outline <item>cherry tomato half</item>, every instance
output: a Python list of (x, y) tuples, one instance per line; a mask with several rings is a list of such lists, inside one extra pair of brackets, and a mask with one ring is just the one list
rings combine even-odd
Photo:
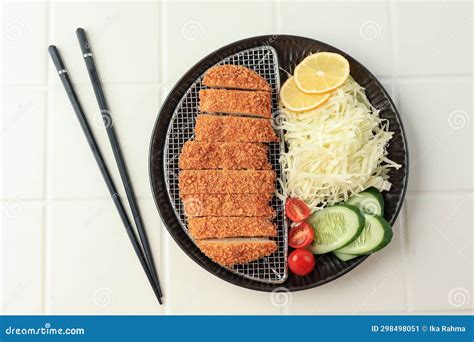
[(303, 222), (291, 228), (289, 234), (289, 246), (293, 248), (301, 248), (305, 247), (309, 245), (313, 242), (314, 238), (314, 230), (312, 226), (305, 222)]
[(285, 206), (286, 214), (289, 219), (294, 222), (300, 222), (304, 220), (309, 217), (310, 213), (311, 213), (310, 210), (303, 200), (302, 202), (302, 200), (295, 198), (288, 198), (286, 201)]
[(313, 270), (315, 266), (315, 259), (312, 253), (305, 249), (295, 249), (289, 256), (288, 260), (288, 264), (290, 269), (293, 273), (297, 275), (302, 276), (309, 274)]

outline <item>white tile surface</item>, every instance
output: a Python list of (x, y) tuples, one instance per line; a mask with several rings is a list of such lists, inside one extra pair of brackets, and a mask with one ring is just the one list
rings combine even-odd
[(2, 167), (1, 174), (1, 184), (0, 195), (2, 199), (9, 198), (37, 199), (43, 197), (44, 159), (44, 128), (45, 106), (45, 91), (43, 87), (28, 87), (12, 86), (10, 87), (2, 87), (1, 91), (3, 100), (1, 106), (2, 110), (1, 127), (1, 154), (0, 159)]
[(334, 46), (346, 52), (363, 64), (371, 71), (377, 75), (392, 75), (392, 47), (390, 36), (389, 8), (386, 2), (350, 2), (319, 1), (307, 2), (281, 1), (279, 12), (281, 16), (280, 27), (281, 33), (300, 35), (319, 40)]
[[(253, 315), (276, 314), (280, 313), (280, 308), (272, 304), (271, 295), (270, 293), (249, 290), (236, 286), (218, 278), (202, 268), (189, 258), (167, 234), (169, 249), (169, 257), (168, 261), (169, 267), (168, 275), (169, 275), (167, 291), (167, 313), (180, 315), (195, 314), (205, 315), (218, 314), (249, 314)], [(180, 287), (175, 285), (180, 283)]]
[(472, 73), (472, 2), (467, 1), (451, 2), (438, 1), (416, 2), (399, 1), (394, 3), (394, 13), (396, 32), (396, 59), (397, 73), (401, 75), (432, 75), (461, 74)]
[(2, 75), (1, 85), (43, 85), (45, 81), (46, 61), (47, 52), (46, 45), (47, 33), (48, 27), (47, 6), (46, 2), (41, 2), (4, 1), (0, 4), (2, 11)]
[(42, 247), (43, 231), (43, 209), (42, 205), (16, 199), (1, 202), (2, 225), (1, 230), (1, 265), (2, 269), (1, 310), (2, 314), (38, 314), (42, 313), (43, 251)]
[[(473, 159), (472, 144), (472, 117), (473, 113), (472, 100), (473, 81), (467, 78), (451, 79), (402, 81), (398, 83), (400, 102), (399, 108), (406, 131), (410, 152), (410, 173), (409, 190), (449, 190), (472, 189), (472, 163)], [(448, 97), (447, 102), (441, 99)]]
[(472, 222), (473, 193), (451, 194), (428, 193), (420, 195), (410, 195), (407, 200), (408, 234), (408, 244), (407, 255), (405, 255), (408, 274), (408, 287), (411, 309), (426, 310), (448, 310), (473, 309), (473, 280), (472, 276), (473, 264), (472, 244), (473, 240)]
[[(1, 313), (22, 314), (279, 314), (468, 314), (473, 312), (472, 255), (472, 50), (471, 2), (341, 1), (195, 1), (102, 1), (2, 2), (2, 185), (0, 190), (2, 207), (2, 297)], [(395, 227), (395, 237), (391, 244), (345, 276), (318, 288), (292, 294), (286, 307), (274, 306), (283, 298), (271, 294), (247, 290), (227, 283), (204, 270), (183, 253), (163, 227), (151, 196), (148, 178), (148, 150), (151, 133), (161, 101), (178, 79), (201, 58), (228, 43), (251, 36), (274, 33), (297, 34), (327, 42), (349, 53), (378, 76), (398, 106), (408, 135), (411, 168), (408, 199)], [(136, 191), (152, 246), (165, 296), (165, 307), (158, 306), (111, 201), (106, 188), (47, 53), (47, 44), (56, 44), (60, 49), (103, 151), (119, 189), (123, 192), (105, 131), (101, 127), (97, 106), (74, 31), (80, 24), (87, 30)]]
[[(61, 86), (49, 86), (48, 96), (49, 104), (48, 108), (49, 126), (48, 166), (49, 170), (48, 179), (48, 192), (51, 198), (68, 198), (107, 197), (107, 189), (88, 145), (75, 114), (64, 91)], [(95, 113), (99, 113), (91, 87), (87, 86), (76, 86), (76, 90), (97, 139), (102, 137), (106, 138), (106, 131), (95, 126), (100, 126), (100, 117)], [(118, 181), (118, 173), (112, 163), (107, 165)], [(103, 151), (109, 146), (100, 146)], [(104, 156), (112, 156), (103, 152)]]
[[(76, 29), (81, 26), (86, 30), (101, 78), (104, 83), (117, 82), (139, 82), (154, 83), (159, 82), (159, 66), (160, 62), (158, 44), (159, 25), (158, 14), (158, 3), (154, 1), (133, 2), (121, 1), (114, 2), (110, 1), (80, 2), (59, 1), (51, 3), (50, 20), (50, 35), (48, 43), (57, 45), (61, 53), (66, 66), (74, 81), (80, 83), (90, 83), (89, 78), (76, 36)], [(60, 80), (51, 64), (49, 70), (49, 81), (55, 84), (60, 84)]]
[[(48, 288), (46, 290), (46, 314), (159, 314), (162, 310), (156, 300), (145, 275), (135, 254), (111, 200), (98, 200), (96, 201), (76, 201), (51, 205), (48, 220), (48, 237), (49, 244), (47, 263)], [(152, 250), (159, 250), (160, 242), (159, 218), (152, 201), (140, 201), (140, 203)]]
[[(107, 189), (73, 110), (61, 86), (51, 86), (49, 95), (51, 124), (50, 135), (51, 139), (49, 164), (51, 172), (49, 176), (50, 192), (52, 198), (71, 198), (108, 197)], [(155, 85), (105, 85), (104, 90), (108, 100), (115, 127), (137, 196), (151, 198), (148, 173), (148, 158), (149, 142), (155, 119), (160, 106), (160, 88)], [(76, 86), (76, 88), (91, 126), (117, 186), (123, 195), (122, 184), (111, 148), (92, 89), (90, 85)]]
[(228, 1), (222, 2), (213, 1), (205, 2), (191, 2), (171, 1), (165, 3), (165, 33), (164, 42), (165, 56), (169, 67), (163, 71), (167, 83), (173, 84), (192, 66), (199, 60), (215, 50), (234, 41), (254, 36), (273, 33), (273, 10), (271, 2), (261, 1), (239, 2)]

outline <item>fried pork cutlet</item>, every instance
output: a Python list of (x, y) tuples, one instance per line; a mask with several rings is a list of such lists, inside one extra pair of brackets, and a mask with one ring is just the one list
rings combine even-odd
[(270, 91), (271, 88), (268, 82), (256, 72), (246, 67), (234, 65), (221, 65), (219, 66), (215, 66), (207, 70), (203, 79), (203, 85), (210, 87), (221, 88), (247, 89), (252, 90)]
[(272, 169), (268, 159), (268, 146), (258, 143), (212, 143), (191, 141), (187, 141), (182, 148), (179, 158), (179, 167), (182, 169), (195, 169), (199, 170), (210, 169), (246, 169), (263, 170)]
[(196, 141), (219, 142), (278, 142), (279, 140), (272, 127), (270, 120), (254, 118), (231, 116), (222, 116), (201, 114), (196, 118), (195, 135)]
[(198, 246), (204, 254), (217, 263), (224, 266), (232, 266), (238, 264), (244, 264), (272, 254), (277, 250), (277, 245), (275, 241), (260, 238), (248, 239), (219, 239), (197, 240), (196, 242)]
[(201, 217), (197, 218), (188, 218), (188, 228), (190, 233), (194, 239), (207, 239), (233, 237), (263, 237), (267, 236), (274, 237), (277, 235), (276, 225), (272, 223), (269, 219), (262, 217)]
[(181, 197), (190, 194), (257, 194), (274, 193), (275, 181), (275, 174), (273, 170), (181, 170), (179, 176), (179, 187)]
[(273, 194), (194, 194), (190, 195), (183, 195), (182, 200), (184, 204), (186, 217), (232, 216), (243, 216), (274, 217), (275, 213), (273, 208), (268, 204)]
[(199, 91), (200, 105), (201, 112), (210, 113), (219, 113), (238, 114), (254, 116), (270, 119), (271, 117), (271, 100), (269, 92), (259, 91), (231, 90), (221, 89), (204, 89)]

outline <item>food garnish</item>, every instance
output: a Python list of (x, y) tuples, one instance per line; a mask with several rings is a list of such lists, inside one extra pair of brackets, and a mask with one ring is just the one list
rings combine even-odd
[(283, 184), (283, 197), (297, 197), (305, 201), (308, 206), (314, 210), (346, 201), (353, 195), (369, 187), (374, 187), (380, 191), (389, 190), (391, 185), (388, 179), (389, 168), (399, 169), (400, 165), (388, 159), (386, 147), (393, 135), (389, 130), (388, 121), (379, 117), (379, 110), (371, 106), (362, 87), (350, 78), (342, 86), (334, 91), (327, 102), (313, 110), (301, 113), (282, 108), (282, 119), (279, 128), (285, 130), (286, 152), (282, 152), (280, 159), (285, 177)]
[(328, 52), (319, 52), (306, 57), (295, 69), (294, 75), (296, 84), (301, 91), (313, 94), (319, 94), (326, 93), (335, 89), (342, 85), (348, 77), (350, 72), (349, 62), (340, 54)]
[(296, 222), (300, 222), (308, 218), (311, 213), (310, 209), (308, 207), (305, 202), (297, 198), (289, 198), (286, 200), (285, 207), (285, 211), (287, 216), (291, 221)]
[(347, 245), (353, 241), (359, 236), (363, 229), (365, 224), (365, 218), (357, 207), (352, 206), (345, 204), (339, 204), (314, 212), (308, 220), (308, 223), (314, 228), (314, 241), (311, 247), (311, 251), (315, 254), (324, 254), (338, 249)]
[(383, 216), (384, 208), (384, 201), (381, 193), (375, 188), (371, 187), (351, 197), (346, 203), (360, 208), (363, 212), (368, 214), (375, 215)]
[(365, 219), (365, 223), (363, 231), (360, 234), (353, 242), (337, 250), (337, 252), (343, 253), (345, 254), (360, 255), (373, 253), (383, 248), (391, 241), (393, 234), (390, 224), (382, 217), (368, 214), (364, 214)]
[(370, 188), (351, 198), (347, 202), (359, 208), (363, 214), (365, 219), (365, 223), (364, 228), (358, 237), (351, 243), (335, 251), (335, 255), (343, 261), (350, 260), (350, 254), (355, 256), (373, 253), (385, 247), (392, 239), (393, 233), (390, 224), (380, 215), (383, 215), (384, 201), (380, 192), (374, 188)]
[(330, 93), (318, 94), (313, 94), (305, 93), (298, 88), (295, 82), (294, 77), (290, 77), (282, 86), (280, 92), (280, 99), (283, 105), (288, 109), (292, 111), (298, 112), (305, 111), (312, 109), (320, 105), (328, 100), (330, 96)]
[(288, 260), (288, 265), (291, 271), (295, 274), (299, 276), (303, 276), (308, 274), (314, 269), (315, 263), (315, 259), (312, 253), (305, 249), (299, 248), (290, 253)]
[[(295, 69), (294, 75), (285, 82), (280, 93), (282, 115), (279, 126), (285, 133), (286, 151), (281, 154), (280, 161), (283, 167), (284, 177), (282, 182), (283, 193), (279, 196), (286, 199), (286, 215), (294, 222), (307, 221), (294, 226), (289, 233), (289, 246), (295, 248), (306, 247), (315, 254), (334, 253), (340, 260), (345, 261), (380, 250), (390, 242), (393, 234), (390, 224), (383, 218), (384, 202), (380, 191), (389, 190), (391, 185), (388, 179), (389, 169), (402, 167), (387, 157), (386, 147), (393, 135), (389, 130), (388, 121), (379, 117), (379, 110), (371, 105), (362, 87), (350, 77), (350, 67), (348, 61), (338, 53), (320, 52), (306, 57)], [(289, 262), (290, 268), (296, 275), (307, 274), (297, 267), (297, 255), (302, 252), (298, 249), (290, 254)], [(313, 242), (308, 244), (310, 235)], [(306, 219), (312, 210), (312, 215)]]
[(290, 247), (295, 248), (303, 248), (309, 246), (313, 242), (314, 236), (314, 231), (311, 225), (305, 222), (299, 224), (292, 227), (289, 232), (288, 243)]

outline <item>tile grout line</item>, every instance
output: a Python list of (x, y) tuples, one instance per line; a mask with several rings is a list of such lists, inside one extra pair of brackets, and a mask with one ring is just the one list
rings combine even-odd
[[(161, 83), (157, 81), (127, 81), (123, 82), (119, 81), (106, 81), (101, 83), (105, 86), (163, 86), (167, 84)], [(50, 80), (45, 84), (24, 83), (6, 84), (1, 84), (0, 87), (3, 88), (28, 87), (33, 88), (46, 88), (50, 86), (54, 86), (58, 87), (62, 86), (61, 82), (55, 82)], [(76, 87), (86, 86), (90, 86), (90, 81), (89, 83), (81, 81), (73, 81), (72, 84)]]
[[(406, 198), (418, 198), (426, 196), (430, 196), (430, 197), (438, 195), (441, 196), (445, 195), (450, 196), (459, 196), (466, 197), (464, 196), (474, 195), (474, 189), (467, 189), (451, 190), (447, 189), (445, 190), (407, 190), (406, 194)], [(66, 197), (68, 198), (63, 197), (61, 198), (48, 198), (47, 200), (39, 198), (21, 198), (22, 203), (23, 202), (35, 204), (58, 203), (59, 204), (75, 202), (98, 201), (110, 201), (110, 197)], [(137, 200), (142, 201), (152, 201), (154, 197), (150, 196), (137, 196)], [(16, 197), (8, 197), (0, 199), (0, 203), (8, 202), (12, 200), (19, 199)]]
[[(471, 80), (474, 78), (474, 74), (437, 74), (415, 75), (402, 75), (394, 74), (393, 79), (398, 82), (413, 82), (436, 81), (456, 81)], [(375, 76), (382, 79), (386, 76)]]
[[(281, 4), (280, 0), (275, 0), (272, 2), (273, 12), (273, 27), (277, 35), (281, 34), (282, 27), (281, 22)], [(280, 309), (278, 310), (280, 315), (289, 315), (290, 309), (289, 310), (289, 305), (284, 305), (278, 308)], [(291, 292), (289, 297), (291, 301)]]
[[(374, 75), (378, 80), (382, 82), (386, 81), (387, 82), (391, 81), (396, 82), (415, 82), (438, 81), (469, 81), (474, 79), (474, 74), (444, 74), (408, 75), (398, 75), (395, 74), (391, 75)], [(174, 85), (174, 83), (170, 83), (166, 81), (161, 82), (103, 82), (103, 86), (150, 86), (169, 87)], [(47, 88), (50, 86), (55, 86), (60, 87), (62, 83), (55, 83), (50, 81), (48, 84), (30, 84), (26, 83), (22, 84), (1, 84), (0, 87), (3, 88), (27, 87), (34, 88)], [(78, 87), (90, 85), (90, 83), (78, 81), (80, 82), (73, 82), (74, 87)], [(166, 70), (160, 70), (160, 76), (164, 74), (166, 75)], [(166, 60), (166, 57), (159, 57), (163, 60)]]
[[(49, 240), (48, 242), (49, 232), (48, 226), (49, 208), (48, 202), (49, 196), (48, 181), (49, 167), (48, 162), (50, 139), (48, 135), (49, 129), (49, 94), (48, 89), (49, 77), (48, 58), (45, 61), (45, 90), (44, 97), (45, 95), (44, 111), (44, 140), (43, 163), (44, 161), (43, 170), (43, 219), (42, 223), (43, 225), (42, 230), (43, 234), (42, 239), (42, 289), (41, 308), (43, 314), (47, 314), (47, 298), (49, 282), (48, 277), (49, 265), (48, 267), (49, 255)], [(48, 0), (46, 3), (46, 40), (45, 42), (47, 47), (50, 40), (50, 29), (51, 31), (50, 18), (51, 4)]]
[[(170, 297), (169, 292), (171, 288), (170, 283), (170, 277), (169, 273), (170, 269), (170, 260), (169, 256), (170, 254), (169, 237), (165, 231), (164, 223), (161, 221), (160, 230), (160, 254), (163, 258), (164, 255), (162, 266), (164, 278), (162, 283), (164, 284), (163, 289), (164, 315), (170, 315), (170, 310), (169, 299)], [(165, 234), (161, 233), (165, 232)]]
[[(80, 198), (50, 198), (46, 199), (32, 198), (21, 198), (21, 201), (24, 202), (35, 204), (58, 203), (84, 202), (95, 201), (104, 201), (106, 202), (112, 199), (109, 197), (82, 197)], [(142, 201), (153, 200), (153, 197), (136, 196), (137, 200)], [(7, 202), (13, 200), (18, 199), (16, 196), (11, 198), (6, 198), (0, 199), (0, 203)], [(120, 196), (123, 197), (123, 194), (120, 193)]]
[(408, 215), (409, 213), (405, 198), (405, 202), (402, 207), (402, 215), (400, 225), (401, 247), (402, 267), (403, 277), (403, 281), (405, 296), (404, 295), (405, 305), (405, 309), (408, 313), (413, 311), (413, 306), (412, 295), (410, 290), (411, 286), (411, 279), (409, 275), (407, 264), (407, 256), (409, 252), (408, 229)]
[(389, 23), (392, 52), (392, 80), (395, 81), (397, 77), (399, 69), (398, 62), (397, 64), (398, 48), (396, 42), (398, 38), (396, 31), (396, 13), (394, 0), (390, 0), (388, 8), (389, 12), (389, 18), (388, 16)]
[(282, 27), (281, 22), (281, 1), (279, 0), (274, 0), (272, 6), (273, 4), (273, 27), (275, 31), (276, 35), (281, 34)]
[(166, 51), (168, 46), (166, 38), (167, 34), (166, 26), (167, 22), (166, 20), (167, 6), (167, 2), (168, 1), (164, 0), (159, 2), (159, 11), (158, 16), (159, 20), (159, 24), (158, 26), (160, 31), (158, 35), (159, 39), (159, 53), (160, 59), (159, 72), (160, 72), (158, 80), (160, 85), (164, 86), (167, 83), (168, 79), (167, 66), (168, 64)]
[[(170, 296), (169, 292), (171, 288), (169, 283), (170, 279), (170, 269), (169, 264), (170, 262), (168, 236), (166, 236), (165, 225), (160, 216), (160, 251), (159, 251), (162, 273), (161, 281), (163, 293), (164, 312), (165, 316), (170, 314), (169, 300)], [(167, 35), (166, 26), (167, 0), (159, 1), (159, 14), (158, 12), (159, 28), (160, 31), (158, 35), (159, 39), (159, 48), (160, 62), (159, 69), (160, 73), (158, 81), (163, 84), (168, 80), (167, 67), (168, 64), (166, 52), (167, 45), (166, 38)], [(160, 100), (164, 100), (164, 88), (160, 86), (159, 94)]]
[[(400, 231), (401, 245), (399, 253), (401, 257), (403, 280), (403, 290), (404, 294), (403, 298), (405, 311), (408, 312), (411, 310), (411, 293), (409, 290), (409, 281), (406, 263), (406, 259), (408, 244), (408, 236), (407, 232), (408, 222), (407, 223), (408, 212), (406, 202), (406, 196), (400, 213)], [(392, 55), (392, 67), (390, 80), (394, 97), (394, 102), (399, 104), (399, 86), (397, 77), (398, 73), (398, 65), (396, 61), (397, 60), (398, 50), (396, 42), (397, 38), (395, 23), (396, 23), (396, 17), (395, 8), (393, 0), (390, 0), (388, 7), (388, 15)]]
[(397, 37), (395, 25), (396, 20), (395, 19), (395, 12), (393, 0), (390, 0), (388, 7), (388, 18), (389, 24), (388, 26), (390, 31), (389, 33), (391, 44), (392, 63), (391, 74), (388, 80), (393, 84), (396, 80), (396, 75), (398, 75), (398, 65), (396, 61), (397, 55), (398, 50), (396, 44)]
[(420, 197), (428, 195), (442, 195), (444, 194), (453, 196), (454, 195), (463, 196), (471, 194), (474, 192), (474, 189), (470, 188), (472, 189), (460, 189), (454, 190), (456, 189), (450, 190), (452, 189), (432, 190), (407, 190), (406, 197), (409, 198)]

